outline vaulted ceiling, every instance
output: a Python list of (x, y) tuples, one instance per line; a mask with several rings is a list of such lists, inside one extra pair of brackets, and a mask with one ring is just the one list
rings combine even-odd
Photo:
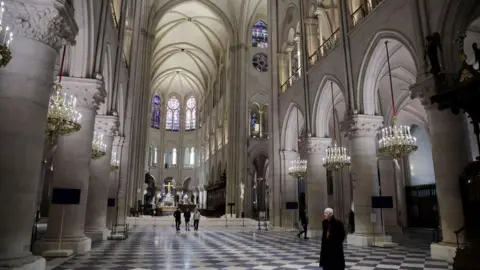
[(245, 34), (251, 35), (246, 29), (260, 12), (266, 19), (266, 0), (190, 0), (184, 1), (150, 0), (150, 18), (155, 36), (152, 60), (152, 91), (167, 94), (176, 93), (182, 96), (193, 94), (201, 98), (208, 89), (209, 82), (215, 78), (227, 49), (233, 42), (234, 38), (245, 40)]

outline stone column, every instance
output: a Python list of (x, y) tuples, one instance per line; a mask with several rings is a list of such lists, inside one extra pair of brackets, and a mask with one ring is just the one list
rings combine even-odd
[[(359, 246), (368, 246), (373, 244), (377, 245), (381, 243), (391, 242), (391, 237), (383, 235), (380, 212), (372, 209), (371, 197), (379, 194), (377, 163), (377, 135), (380, 129), (383, 125), (383, 117), (379, 116), (361, 115), (353, 115), (351, 119), (347, 120), (344, 124), (348, 127), (351, 146), (350, 151), (352, 164), (351, 169), (354, 176), (354, 186), (353, 195), (355, 218), (355, 233), (348, 235), (347, 240), (348, 244)], [(376, 222), (372, 223), (371, 218), (373, 212), (376, 216)]]
[(263, 138), (263, 112), (261, 109), (259, 112), (259, 138)]
[(429, 123), (431, 141), (432, 145), (432, 153), (436, 184), (437, 197), (440, 214), (442, 235), (443, 239), (441, 243), (433, 243), (431, 246), (431, 253), (433, 258), (442, 259), (452, 261), (456, 251), (456, 236), (454, 231), (460, 229), (464, 224), (464, 220), (462, 204), (458, 178), (468, 163), (468, 154), (466, 126), (463, 114), (455, 115), (448, 110), (438, 111), (437, 106), (430, 103), (430, 97), (437, 93), (433, 76), (423, 81), (411, 86), (412, 98), (419, 97), (426, 110)]
[(289, 85), (290, 87), (293, 83), (293, 75), (292, 58), (292, 53), (294, 46), (295, 45), (288, 45), (286, 49), (288, 57), (288, 62), (287, 60), (288, 68), (288, 77)]
[(110, 231), (106, 228), (107, 206), (109, 195), (109, 190), (111, 182), (110, 177), (112, 151), (112, 147), (114, 136), (118, 129), (119, 124), (117, 116), (100, 115), (95, 118), (95, 131), (104, 134), (103, 141), (106, 145), (106, 155), (96, 160), (91, 160), (90, 165), (90, 179), (88, 192), (86, 216), (85, 221), (85, 234), (93, 241), (106, 240)]
[(304, 142), (306, 147), (307, 161), (306, 194), (309, 223), (309, 230), (313, 236), (322, 234), (322, 222), (324, 218), (323, 212), (326, 207), (333, 207), (333, 205), (328, 205), (327, 182), (327, 175), (326, 170), (322, 165), (326, 152), (326, 148), (330, 146), (332, 142), (332, 138), (322, 138), (310, 137)]
[[(106, 225), (107, 223), (107, 228), (111, 230), (116, 223), (117, 213), (118, 201), (117, 194), (119, 189), (120, 179), (120, 167), (119, 169), (111, 172), (110, 175), (111, 180), (108, 193), (108, 199), (113, 199), (116, 205), (107, 207), (107, 218)], [(123, 145), (124, 137), (119, 136), (115, 136), (113, 140), (112, 150), (112, 154), (115, 153), (120, 162), (119, 163), (120, 166), (122, 164), (120, 159)]]
[(277, 56), (278, 60), (279, 78), (279, 84), (281, 87), (281, 93), (285, 92), (288, 87), (287, 81), (288, 79), (288, 74), (289, 70), (288, 63), (288, 54), (286, 53), (278, 53)]
[[(319, 46), (322, 46), (324, 42), (324, 35), (323, 30), (322, 19), (325, 14), (325, 10), (323, 8), (319, 7), (316, 8), (314, 15), (317, 16), (318, 24), (318, 32)], [(322, 56), (323, 56), (324, 50), (323, 46), (321, 49), (320, 47), (319, 55)]]
[(62, 84), (66, 93), (77, 97), (77, 110), (83, 115), (80, 122), (81, 128), (78, 132), (65, 136), (59, 138), (56, 156), (56, 164), (52, 184), (53, 188), (81, 189), (80, 203), (76, 205), (60, 205), (50, 204), (48, 227), (43, 239), (35, 244), (34, 251), (40, 253), (49, 250), (57, 249), (61, 229), (62, 231), (62, 249), (70, 249), (79, 254), (83, 254), (91, 249), (91, 239), (85, 236), (84, 230), (86, 209), (90, 176), (90, 164), (95, 117), (99, 104), (104, 101), (106, 94), (101, 76), (96, 79), (90, 79), (67, 77), (63, 79)]
[(300, 35), (296, 35), (294, 39), (296, 48), (297, 48), (297, 73), (298, 79), (300, 79), (303, 73), (302, 67), (303, 69), (302, 62), (302, 54), (304, 53), (302, 49), (301, 39)]
[(0, 269), (31, 269), (40, 270), (45, 269), (45, 260), (30, 253), (30, 242), (35, 213), (45, 134), (46, 121), (49, 99), (52, 88), (54, 68), (57, 55), (62, 42), (60, 37), (67, 38), (69, 42), (73, 42), (75, 37), (78, 32), (78, 28), (73, 18), (73, 8), (64, 2), (51, 1), (45, 0), (41, 4), (37, 4), (32, 1), (12, 1), (6, 0), (4, 19), (13, 27), (14, 39), (11, 45), (12, 58), (6, 67), (0, 68), (0, 212), (4, 219), (0, 224)]
[[(286, 202), (298, 202), (298, 179), (294, 178), (288, 174), (288, 170), (292, 160), (296, 160), (299, 156), (298, 152), (292, 151), (283, 150), (280, 154), (281, 157), (282, 169), (282, 195), (281, 194), (282, 199), (279, 203), (281, 204), (282, 214), (282, 227), (294, 227), (298, 219), (298, 211), (292, 210), (287, 210), (285, 206), (286, 206)], [(258, 185), (257, 188), (258, 191)]]
[(316, 52), (320, 45), (319, 42), (318, 28), (319, 24), (318, 25), (318, 20), (313, 18), (307, 18), (309, 19), (305, 19), (306, 26), (306, 30), (307, 44), (308, 52), (307, 59), (311, 65), (312, 65), (317, 62), (317, 56)]

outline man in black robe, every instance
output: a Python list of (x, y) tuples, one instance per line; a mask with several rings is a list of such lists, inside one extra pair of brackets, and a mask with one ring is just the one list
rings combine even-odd
[(345, 261), (344, 257), (343, 244), (346, 235), (344, 226), (342, 222), (334, 217), (333, 213), (333, 209), (327, 207), (324, 212), (325, 219), (322, 223), (323, 231), (321, 247), (320, 262), (320, 267), (323, 267), (323, 270), (341, 270), (345, 269)]

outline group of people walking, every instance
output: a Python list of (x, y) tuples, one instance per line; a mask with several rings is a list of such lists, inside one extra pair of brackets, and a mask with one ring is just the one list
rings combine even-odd
[[(179, 232), (180, 230), (181, 224), (182, 212), (180, 208), (177, 208), (173, 215), (175, 219), (175, 221), (176, 231)], [(185, 229), (186, 231), (190, 231), (190, 222), (192, 215), (192, 214), (189, 209), (186, 209), (183, 213), (185, 224)], [(196, 207), (193, 212), (194, 228), (195, 231), (198, 231), (199, 223), (201, 215), (198, 209)]]
[[(322, 235), (320, 258), (319, 266), (323, 268), (323, 270), (341, 270), (345, 269), (345, 263), (343, 247), (343, 243), (346, 237), (346, 232), (343, 223), (334, 216), (332, 208), (326, 208), (324, 212), (324, 219), (322, 223), (323, 234)], [(300, 238), (303, 234), (305, 239), (309, 239), (307, 235), (308, 222), (308, 218), (305, 210), (301, 210), (299, 216), (300, 220), (301, 230), (296, 236)], [(350, 220), (354, 214), (352, 211), (349, 216), (349, 225), (351, 232), (354, 226)]]

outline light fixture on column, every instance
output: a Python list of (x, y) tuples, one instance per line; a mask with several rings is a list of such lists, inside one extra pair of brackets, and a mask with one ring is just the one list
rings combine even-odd
[(62, 77), (62, 73), (66, 47), (64, 48), (59, 75), (59, 82), (55, 86), (55, 91), (50, 97), (48, 113), (47, 115), (46, 134), (48, 139), (51, 143), (55, 144), (59, 136), (67, 135), (80, 130), (81, 126), (79, 122), (81, 118), (81, 114), (76, 109), (76, 98), (73, 96), (68, 96), (63, 90), (61, 83)]
[(288, 169), (289, 175), (298, 179), (303, 178), (306, 176), (307, 172), (307, 160), (302, 159), (298, 158), (298, 159), (291, 161)]
[(92, 150), (91, 159), (98, 159), (106, 155), (106, 144), (104, 144), (103, 139), (103, 133), (95, 132), (94, 131), (94, 135), (92, 143)]
[(113, 152), (112, 155), (110, 165), (111, 167), (111, 171), (114, 171), (119, 169), (120, 167), (120, 163), (119, 159), (117, 155), (117, 152)]
[(386, 41), (385, 45), (387, 56), (387, 61), (388, 67), (391, 92), (392, 112), (392, 125), (388, 127), (384, 127), (381, 132), (379, 142), (379, 151), (381, 155), (390, 156), (394, 159), (397, 159), (402, 157), (407, 156), (418, 149), (416, 142), (416, 138), (411, 135), (410, 128), (409, 126), (397, 125), (397, 120), (396, 116), (397, 112), (395, 106), (392, 77), (391, 72), (389, 53), (388, 46), (388, 41)]
[(10, 47), (11, 43), (13, 40), (13, 33), (10, 28), (10, 27), (4, 25), (4, 23), (3, 16), (6, 10), (3, 0), (0, 4), (0, 34), (2, 38), (2, 40), (0, 44), (0, 67), (3, 67), (7, 65), (12, 58)]
[(336, 139), (336, 129), (335, 108), (334, 97), (333, 86), (333, 82), (331, 82), (332, 109), (333, 121), (333, 147), (328, 147), (326, 150), (326, 156), (323, 160), (323, 166), (328, 170), (333, 171), (337, 171), (342, 168), (351, 165), (351, 157), (347, 154), (347, 150), (345, 147), (337, 146)]

